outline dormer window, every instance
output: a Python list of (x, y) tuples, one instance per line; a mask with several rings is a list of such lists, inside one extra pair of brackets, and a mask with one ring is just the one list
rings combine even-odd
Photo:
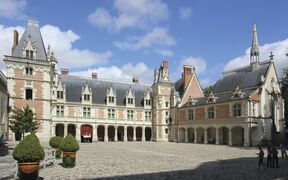
[(239, 86), (237, 86), (233, 92), (231, 99), (239, 99), (243, 98), (243, 94), (239, 88)]
[(33, 51), (26, 50), (26, 58), (33, 59)]
[(214, 94), (211, 92), (207, 99), (207, 103), (212, 103), (216, 102), (216, 100)]
[(84, 100), (89, 101), (90, 101), (90, 95), (88, 94), (84, 94)]
[(109, 96), (108, 100), (110, 104), (111, 103), (114, 103), (115, 102), (115, 98), (113, 96)]
[(63, 99), (63, 91), (57, 91), (57, 99)]
[(133, 98), (127, 98), (127, 104), (133, 104)]
[(151, 104), (151, 100), (150, 99), (146, 99), (145, 101), (145, 105), (148, 106), (152, 105)]
[(130, 106), (134, 106), (135, 104), (135, 93), (133, 92), (132, 91), (130, 87), (129, 91), (126, 92), (126, 105)]
[(25, 74), (28, 75), (33, 75), (33, 68), (31, 67), (26, 67), (25, 70)]

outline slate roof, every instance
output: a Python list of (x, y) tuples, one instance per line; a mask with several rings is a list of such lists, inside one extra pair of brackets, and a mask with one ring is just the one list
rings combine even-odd
[(106, 101), (107, 89), (111, 87), (116, 90), (116, 101), (117, 105), (124, 106), (125, 106), (125, 102), (126, 92), (127, 91), (131, 88), (134, 93), (135, 91), (135, 107), (143, 107), (144, 94), (148, 91), (152, 94), (152, 89), (149, 85), (126, 83), (107, 81), (109, 80), (95, 79), (82, 77), (69, 75), (59, 75), (59, 78), (64, 85), (65, 83), (66, 89), (66, 101), (69, 102), (81, 102), (81, 99), (82, 87), (85, 87), (88, 83), (88, 87), (92, 89), (92, 103), (97, 104), (106, 104)]
[(12, 56), (17, 57), (23, 57), (23, 49), (25, 44), (25, 40), (27, 41), (30, 34), (31, 38), (31, 43), (35, 42), (37, 51), (35, 59), (42, 60), (47, 60), (46, 52), (41, 34), (39, 27), (38, 22), (33, 21), (29, 21), (27, 26), (20, 40), (13, 53), (12, 52)]
[[(218, 103), (234, 100), (231, 98), (233, 91), (237, 88), (235, 87), (239, 86), (239, 88), (243, 94), (243, 98), (241, 99), (247, 99), (252, 92), (258, 88), (261, 84), (261, 78), (262, 74), (265, 78), (268, 71), (269, 66), (271, 62), (272, 61), (267, 61), (263, 62), (260, 62), (258, 66), (254, 69), (249, 65), (249, 66), (244, 67), (229, 71), (223, 73), (223, 74), (222, 78), (217, 81), (214, 85), (212, 90), (215, 98), (216, 100), (214, 103)], [(207, 102), (207, 97), (203, 97), (201, 98), (197, 98), (193, 99), (194, 103), (193, 107), (194, 106), (198, 106), (208, 104)], [(179, 89), (181, 93), (181, 84), (182, 78), (181, 81), (179, 80), (174, 83), (176, 91), (178, 89)], [(182, 106), (182, 107), (186, 107), (191, 106), (188, 102), (187, 103)], [(213, 104), (213, 103), (209, 103), (209, 104)]]
[(175, 82), (174, 83), (175, 90), (179, 93), (180, 97), (182, 97), (184, 93), (184, 85), (182, 77), (181, 79), (180, 79)]
[(6, 77), (2, 72), (0, 69), (0, 90), (4, 92), (7, 92), (7, 84)]
[(232, 71), (223, 74), (223, 77), (217, 81), (213, 87), (213, 92), (214, 94), (222, 92), (231, 91), (235, 90), (235, 89), (238, 85), (240, 89), (244, 89), (248, 88), (257, 87), (261, 84), (261, 78), (262, 74), (265, 78), (269, 65), (270, 65), (270, 61), (266, 62), (263, 62), (259, 63), (258, 67), (256, 68), (252, 71), (252, 70), (251, 66), (249, 66)]

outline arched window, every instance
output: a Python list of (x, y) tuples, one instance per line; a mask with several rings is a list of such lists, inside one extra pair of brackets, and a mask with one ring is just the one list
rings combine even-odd
[(25, 92), (25, 99), (28, 100), (32, 100), (33, 98), (33, 90), (31, 89), (26, 89)]

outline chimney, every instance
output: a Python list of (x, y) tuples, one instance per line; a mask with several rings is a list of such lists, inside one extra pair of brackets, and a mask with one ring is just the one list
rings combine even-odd
[(136, 84), (139, 84), (139, 79), (135, 77), (133, 77), (132, 82)]
[(93, 79), (98, 79), (98, 74), (96, 72), (92, 72), (91, 75)]
[(193, 73), (194, 73), (195, 69), (194, 67), (188, 65), (184, 65), (183, 68), (183, 80), (184, 88), (186, 89), (191, 78)]
[(19, 34), (18, 34), (17, 30), (14, 30), (14, 34), (13, 38), (14, 36), (13, 42), (12, 53), (13, 53), (15, 49), (18, 44), (18, 38)]
[(163, 69), (168, 69), (168, 61), (167, 60), (163, 60), (162, 65)]
[(68, 75), (68, 69), (63, 68), (59, 69), (61, 70), (61, 75)]

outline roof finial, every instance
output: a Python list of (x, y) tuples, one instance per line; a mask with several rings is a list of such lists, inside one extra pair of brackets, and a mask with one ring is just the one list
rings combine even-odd
[(270, 53), (270, 57), (269, 55), (270, 59), (271, 62), (274, 58), (274, 55), (272, 50)]
[(250, 63), (259, 62), (259, 51), (258, 38), (257, 33), (256, 22), (254, 18), (253, 28), (252, 37), (252, 45), (250, 51)]

